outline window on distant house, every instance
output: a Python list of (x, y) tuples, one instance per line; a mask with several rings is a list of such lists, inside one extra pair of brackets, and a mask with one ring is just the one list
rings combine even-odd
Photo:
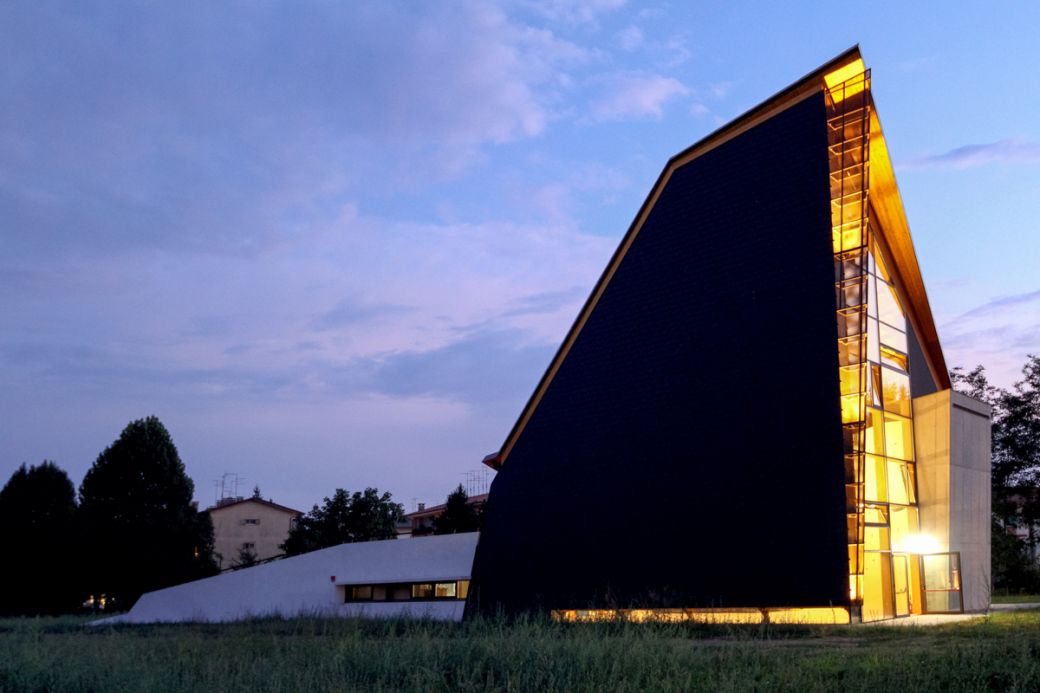
[(259, 525), (261, 521), (257, 518), (246, 518), (242, 520), (242, 525)]

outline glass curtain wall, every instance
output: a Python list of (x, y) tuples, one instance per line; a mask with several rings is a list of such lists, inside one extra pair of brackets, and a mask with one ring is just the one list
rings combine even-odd
[(907, 320), (885, 261), (880, 239), (872, 225), (869, 203), (870, 72), (858, 61), (827, 76), (829, 149), (833, 245), (835, 268), (842, 423), (844, 431), (850, 594), (854, 607), (859, 607), (864, 621), (910, 614), (909, 562), (901, 544), (918, 528), (916, 483), (913, 452), (912, 419), (907, 350)]

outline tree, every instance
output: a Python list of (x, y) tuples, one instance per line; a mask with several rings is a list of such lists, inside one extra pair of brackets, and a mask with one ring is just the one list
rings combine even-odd
[[(960, 368), (954, 368), (950, 375), (956, 390), (992, 405), (992, 503), (993, 515), (991, 544), (993, 553), (993, 585), (1011, 590), (1033, 590), (1040, 584), (1040, 572), (1031, 560), (1026, 544), (1007, 532), (1010, 527), (1023, 526), (1032, 530), (1040, 521), (1040, 396), (1040, 356), (1029, 355), (1023, 369), (1023, 378), (1009, 390), (991, 386), (981, 365), (966, 373)], [(1030, 543), (1036, 542), (1030, 530)]]
[(116, 441), (102, 452), (87, 473), (80, 487), (80, 504), (88, 559), (85, 566), (90, 593), (95, 596), (104, 595), (118, 608), (128, 609), (142, 593), (214, 574), (218, 571), (213, 556), (213, 528), (208, 514), (199, 511), (193, 501), (194, 485), (186, 473), (170, 435), (158, 418), (151, 416), (128, 424)]
[(26, 615), (67, 613), (75, 610), (83, 599), (69, 569), (76, 561), (77, 533), (75, 489), (67, 474), (52, 462), (46, 461), (39, 465), (27, 468), (24, 464), (16, 470), (0, 492), (0, 527), (4, 534), (5, 567), (0, 571), (0, 613)]
[(1037, 486), (1040, 482), (1040, 356), (1030, 355), (1023, 369), (1023, 379), (1015, 383), (1011, 390), (1001, 390), (998, 397), (999, 422), (994, 429), (994, 475), (1006, 484)]
[(461, 483), (453, 492), (448, 495), (444, 512), (433, 519), (434, 535), (479, 531), (481, 522), (481, 512), (469, 502), (469, 498)]
[(990, 385), (983, 366), (978, 364), (974, 369), (966, 373), (959, 366), (952, 369), (950, 374), (953, 387), (956, 391), (992, 405), (996, 402), (1000, 390)]
[(243, 543), (240, 547), (235, 558), (232, 563), (232, 569), (236, 570), (253, 566), (258, 563), (258, 556), (253, 547), (247, 543)]
[(324, 498), (322, 507), (314, 506), (311, 511), (297, 520), (282, 548), (288, 556), (296, 555), (345, 543), (397, 538), (396, 526), (404, 517), (403, 505), (391, 501), (391, 493), (385, 492), (381, 496), (376, 488), (366, 488), (364, 492), (349, 493), (343, 489), (336, 489), (332, 497)]

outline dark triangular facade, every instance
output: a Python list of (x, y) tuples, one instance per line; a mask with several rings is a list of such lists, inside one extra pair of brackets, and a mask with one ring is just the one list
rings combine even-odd
[(544, 608), (811, 606), (849, 603), (845, 504), (840, 421), (824, 95), (819, 92), (672, 171), (639, 229), (517, 437), (492, 487), (474, 568), (472, 608), (512, 612)]

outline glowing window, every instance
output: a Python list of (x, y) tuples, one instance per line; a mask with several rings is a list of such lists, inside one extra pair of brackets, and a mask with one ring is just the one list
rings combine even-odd
[(864, 339), (861, 337), (853, 337), (839, 340), (838, 348), (839, 350), (839, 363), (844, 366), (862, 363), (864, 350)]
[(880, 505), (867, 505), (864, 510), (864, 519), (866, 523), (879, 524), (888, 524), (889, 513), (888, 506)]
[(434, 587), (434, 596), (437, 598), (456, 598), (456, 582), (446, 582), (444, 583), (436, 583)]
[(838, 288), (841, 305), (850, 307), (860, 305), (864, 303), (866, 298), (864, 294), (864, 282), (859, 279), (854, 279), (843, 281)]
[(864, 530), (865, 537), (864, 542), (866, 551), (879, 550), (887, 550), (890, 548), (889, 541), (889, 528), (881, 526), (873, 526), (867, 525)]
[(862, 421), (863, 415), (864, 397), (858, 393), (853, 395), (845, 395), (841, 397), (841, 410), (843, 423), (852, 423)]
[[(905, 333), (897, 329), (886, 324), (882, 323), (880, 326), (880, 343), (902, 353), (907, 353), (907, 339)], [(880, 361), (880, 358), (874, 359), (870, 359)]]
[(892, 503), (905, 505), (909, 503), (911, 499), (909, 488), (909, 480), (907, 472), (907, 468), (905, 464), (897, 461), (890, 461), (887, 463), (888, 469), (889, 501)]
[(882, 375), (884, 408), (886, 412), (909, 417), (911, 412), (911, 405), (910, 382), (907, 374), (897, 372), (889, 368), (885, 368)]
[(866, 443), (865, 441), (866, 452), (881, 455), (885, 454), (884, 430), (882, 412), (868, 408), (866, 423)]
[(913, 461), (913, 440), (911, 423), (910, 419), (887, 413), (884, 416), (885, 446), (886, 456), (894, 458)]
[(875, 501), (884, 502), (888, 500), (885, 463), (883, 458), (868, 454), (865, 458), (864, 491), (864, 499), (867, 501)]
[(412, 599), (429, 599), (433, 598), (434, 592), (434, 587), (432, 583), (417, 583), (412, 585), (412, 589), (411, 593)]
[(860, 252), (851, 252), (841, 255), (836, 264), (836, 268), (837, 272), (836, 281), (840, 281), (844, 279), (851, 279), (862, 276), (864, 272), (863, 268), (864, 254)]
[(870, 394), (870, 405), (876, 407), (880, 408), (882, 405), (881, 369), (877, 364), (870, 364), (871, 375), (868, 390)]
[(886, 264), (881, 253), (879, 248), (875, 245), (872, 249), (871, 258), (871, 263), (872, 271), (881, 279), (886, 282), (891, 282), (890, 274), (887, 270)]
[(868, 332), (866, 350), (867, 348), (867, 357), (869, 361), (876, 363), (880, 363), (880, 346), (881, 342), (879, 336), (879, 324), (877, 320), (873, 318), (868, 318)]
[(881, 363), (888, 365), (903, 371), (908, 371), (908, 359), (906, 355), (895, 351), (890, 348), (885, 346), (881, 346)]
[(899, 329), (905, 329), (905, 317), (895, 293), (895, 288), (878, 279), (877, 286), (878, 314), (881, 321)]
[(348, 597), (349, 601), (360, 601), (371, 600), (373, 595), (373, 589), (372, 585), (357, 585), (348, 587)]
[(864, 331), (865, 325), (863, 318), (864, 312), (859, 306), (853, 308), (845, 309), (838, 312), (838, 319), (839, 337), (852, 337), (860, 334)]
[(865, 367), (861, 365), (859, 366), (852, 366), (842, 367), (840, 371), (840, 386), (842, 395), (858, 394), (862, 391), (865, 372)]
[(889, 508), (890, 524), (890, 535), (893, 549), (897, 551), (905, 550), (904, 541), (910, 536), (917, 532), (918, 523), (917, 508), (906, 506), (894, 506)]

